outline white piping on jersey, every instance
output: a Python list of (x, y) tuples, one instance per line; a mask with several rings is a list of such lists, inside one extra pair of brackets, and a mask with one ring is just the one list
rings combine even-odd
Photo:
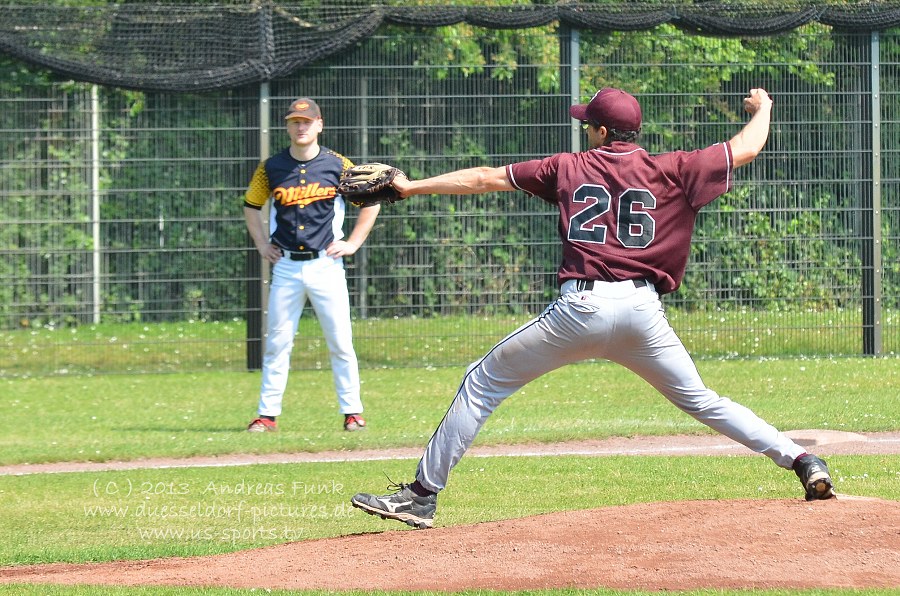
[(517, 183), (514, 176), (512, 169), (512, 164), (508, 164), (506, 167), (507, 176), (513, 186), (518, 189), (523, 191), (528, 192)]
[(637, 147), (629, 151), (620, 151), (612, 152), (614, 151), (604, 150), (601, 146), (600, 148), (596, 148), (589, 150), (592, 152), (602, 153), (606, 155), (616, 156), (625, 155), (630, 155), (639, 151), (647, 153), (643, 147)]
[(733, 169), (732, 156), (727, 147), (725, 147), (725, 143), (718, 143), (722, 146), (725, 151), (727, 164), (726, 183), (724, 192), (727, 192), (731, 186)]

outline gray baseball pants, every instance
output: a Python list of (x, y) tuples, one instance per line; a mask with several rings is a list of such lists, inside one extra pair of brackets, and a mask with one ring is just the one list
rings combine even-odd
[(481, 359), (470, 366), (449, 409), (431, 438), (418, 465), (416, 477), (425, 488), (436, 492), (445, 488), (450, 472), (463, 456), (490, 415), (508, 396), (544, 374), (569, 364), (589, 359), (605, 359), (623, 365), (644, 379), (676, 406), (702, 423), (756, 452), (766, 455), (783, 468), (790, 469), (795, 459), (806, 451), (747, 408), (713, 391), (705, 386), (690, 355), (666, 319), (659, 297), (651, 285), (638, 287), (632, 282), (595, 282), (592, 290), (579, 290), (575, 281), (563, 283), (561, 296), (540, 315), (504, 338)]

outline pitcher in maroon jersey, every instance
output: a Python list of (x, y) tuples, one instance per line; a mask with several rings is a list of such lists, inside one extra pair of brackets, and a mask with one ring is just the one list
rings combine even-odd
[(676, 290), (683, 279), (697, 211), (731, 189), (733, 169), (750, 163), (761, 151), (768, 137), (772, 101), (764, 89), (751, 89), (743, 108), (752, 116), (739, 133), (727, 141), (701, 149), (652, 155), (636, 143), (643, 119), (639, 101), (622, 90), (607, 88), (599, 90), (587, 104), (570, 106), (570, 115), (585, 125), (590, 148), (580, 153), (563, 153), (500, 167), (469, 168), (418, 181), (399, 179), (393, 183), (402, 196), (437, 194), (459, 195), (520, 190), (557, 206), (563, 258), (558, 272), (560, 295), (542, 314), (504, 338), (468, 370), (447, 413), (427, 445), (412, 484), (399, 484), (395, 493), (379, 496), (360, 492), (351, 499), (353, 505), (373, 515), (399, 520), (418, 528), (432, 527), (438, 492), (446, 486), (451, 469), (458, 463), (491, 413), (507, 397), (536, 378), (565, 365), (593, 358), (609, 359), (634, 371), (683, 411), (722, 434), (772, 459), (778, 466), (795, 471), (803, 484), (807, 500), (831, 498), (834, 489), (826, 464), (746, 408), (706, 387), (685, 347), (667, 321), (659, 296)]

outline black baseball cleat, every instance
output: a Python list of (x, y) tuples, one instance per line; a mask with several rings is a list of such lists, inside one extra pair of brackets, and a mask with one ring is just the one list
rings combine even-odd
[(417, 529), (432, 528), (436, 508), (437, 494), (431, 494), (427, 496), (419, 496), (414, 492), (409, 484), (390, 484), (388, 489), (400, 489), (391, 494), (380, 496), (364, 493), (359, 493), (352, 497), (351, 504), (369, 514), (379, 516), (383, 519), (392, 519), (401, 521)]
[(828, 499), (834, 496), (832, 481), (825, 461), (811, 454), (804, 454), (795, 460), (793, 468), (804, 487), (807, 501)]

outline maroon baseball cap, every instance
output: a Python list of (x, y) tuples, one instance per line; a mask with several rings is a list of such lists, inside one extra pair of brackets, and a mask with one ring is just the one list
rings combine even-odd
[(603, 88), (596, 93), (588, 104), (570, 105), (569, 112), (572, 117), (583, 122), (592, 122), (621, 131), (637, 131), (641, 129), (642, 112), (639, 104), (635, 97), (621, 90), (613, 88)]
[(285, 116), (285, 120), (293, 118), (303, 118), (313, 120), (320, 118), (321, 114), (319, 107), (314, 100), (307, 98), (298, 98), (292, 102)]

